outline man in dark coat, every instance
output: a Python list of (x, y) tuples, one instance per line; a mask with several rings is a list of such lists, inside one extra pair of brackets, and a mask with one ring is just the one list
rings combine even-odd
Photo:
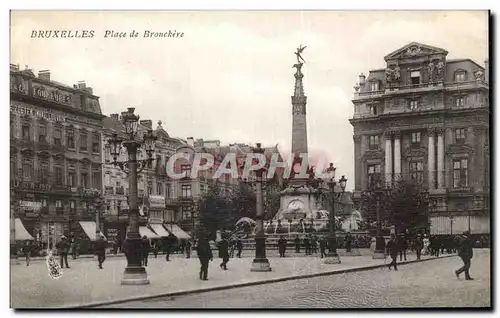
[(352, 244), (352, 237), (350, 233), (351, 232), (348, 232), (345, 238), (346, 250), (346, 252), (351, 252)]
[(300, 253), (300, 243), (301, 243), (299, 238), (298, 236), (298, 234), (294, 240), (295, 246), (295, 251), (296, 253)]
[(197, 243), (197, 252), (201, 267), (200, 269), (199, 278), (203, 280), (208, 280), (207, 276), (208, 274), (208, 269), (209, 261), (213, 261), (213, 256), (207, 236), (203, 233), (201, 233), (199, 239)]
[(164, 245), (166, 257), (166, 261), (170, 261), (169, 256), (170, 258), (170, 254), (173, 248), (174, 242), (174, 238), (171, 236), (170, 236), (166, 238), (164, 242), (165, 242), (165, 247)]
[(403, 255), (405, 261), (407, 260), (406, 255), (407, 243), (405, 235), (402, 233), (401, 232), (398, 236), (396, 241), (398, 245), (399, 251), (400, 262), (403, 261)]
[(423, 248), (423, 240), (420, 234), (418, 234), (415, 240), (414, 245), (415, 251), (416, 249), (417, 260), (420, 260), (421, 256), (421, 252)]
[(399, 247), (394, 234), (391, 234), (391, 238), (387, 243), (386, 247), (387, 251), (387, 254), (391, 256), (392, 262), (388, 265), (389, 269), (391, 269), (392, 265), (397, 272), (397, 256), (399, 251)]
[(143, 265), (147, 267), (148, 265), (148, 258), (151, 247), (149, 239), (148, 240), (147, 236), (143, 236), (142, 239), (141, 243), (142, 251), (142, 261)]
[(473, 248), (472, 243), (470, 237), (470, 233), (466, 230), (458, 241), (458, 256), (463, 260), (464, 266), (459, 269), (455, 271), (457, 278), (459, 278), (460, 273), (465, 272), (465, 280), (474, 280), (470, 276), (469, 271), (471, 264), (471, 260), (473, 256)]
[(23, 251), (25, 258), (26, 262), (26, 266), (29, 266), (30, 264), (31, 257), (33, 248), (33, 246), (29, 240), (26, 240), (23, 247)]
[(321, 258), (326, 257), (326, 253), (327, 241), (325, 237), (323, 237), (325, 236), (321, 237), (319, 242), (320, 248)]
[(102, 265), (105, 260), (105, 256), (106, 242), (104, 236), (99, 235), (96, 242), (95, 243), (94, 251), (97, 257), (98, 261), (98, 267), (99, 269), (103, 269)]
[(310, 241), (308, 236), (307, 235), (304, 239), (305, 253), (305, 255), (310, 255), (311, 253), (310, 248), (311, 250), (310, 245)]
[(186, 245), (186, 258), (190, 258), (192, 245), (190, 240), (187, 240)]
[(242, 252), (243, 246), (242, 242), (240, 238), (238, 238), (236, 243), (237, 249), (237, 257), (240, 258), (241, 258), (241, 254)]
[(61, 240), (61, 241), (56, 244), (56, 247), (60, 256), (60, 266), (63, 267), (64, 267), (63, 261), (65, 261), (66, 268), (70, 268), (68, 264), (68, 253), (70, 245), (66, 237), (62, 235)]
[(221, 268), (225, 270), (227, 270), (227, 264), (229, 260), (229, 250), (228, 252), (229, 247), (229, 243), (227, 239), (225, 238), (223, 238), (219, 243), (219, 257), (222, 258), (222, 262), (220, 265)]
[(280, 257), (285, 257), (286, 241), (286, 240), (283, 236), (279, 238), (278, 243), (278, 248)]

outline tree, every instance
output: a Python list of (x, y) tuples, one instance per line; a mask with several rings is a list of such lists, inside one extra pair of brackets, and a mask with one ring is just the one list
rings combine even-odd
[(406, 231), (404, 230), (416, 231), (428, 228), (428, 216), (427, 212), (428, 206), (428, 200), (427, 191), (419, 184), (413, 181), (402, 180), (394, 183), (393, 188), (381, 188), (377, 192), (373, 187), (362, 193), (360, 204), (365, 221), (360, 223), (360, 228), (373, 232), (376, 228), (376, 222), (377, 204), (380, 211), (380, 219), (385, 231), (391, 225), (395, 226), (397, 233)]
[(210, 187), (208, 192), (200, 198), (198, 205), (200, 213), (200, 222), (202, 229), (208, 231), (210, 238), (214, 239), (216, 231), (229, 227), (228, 216), (231, 212), (231, 206), (232, 202), (228, 196), (224, 195), (224, 190), (220, 184), (217, 182), (211, 187)]

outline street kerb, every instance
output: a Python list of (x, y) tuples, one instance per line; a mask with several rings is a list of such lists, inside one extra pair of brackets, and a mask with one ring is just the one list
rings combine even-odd
[[(285, 281), (303, 279), (324, 276), (335, 275), (354, 272), (371, 270), (388, 266), (387, 263), (375, 265), (354, 267), (347, 269), (334, 270), (325, 272), (297, 275), (242, 283), (232, 284), (195, 289), (157, 294), (144, 296), (132, 297), (116, 300), (97, 302), (93, 302), (88, 304), (75, 306), (74, 305), (68, 306), (55, 307), (53, 308), (62, 309), (91, 308), (128, 302), (135, 301), (139, 301), (149, 299), (178, 296), (208, 292), (236, 288), (276, 283)], [(457, 256), (455, 254), (451, 254), (449, 255), (443, 255), (438, 257), (399, 262), (398, 265), (404, 265)]]

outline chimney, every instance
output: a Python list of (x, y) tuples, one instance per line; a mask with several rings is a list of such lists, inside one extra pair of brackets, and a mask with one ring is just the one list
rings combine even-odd
[(188, 145), (192, 147), (194, 147), (194, 138), (192, 137), (188, 137), (187, 140)]
[(89, 93), (93, 95), (93, 88), (91, 87), (86, 87), (85, 90), (86, 91)]
[(113, 113), (112, 115), (111, 113), (109, 117), (114, 119), (118, 121), (119, 119), (119, 114), (117, 113)]
[(38, 72), (38, 78), (45, 81), (50, 81), (50, 71), (48, 70), (42, 70)]
[(152, 120), (140, 120), (140, 125), (147, 127), (149, 129), (153, 129), (152, 126)]
[(78, 89), (85, 89), (86, 87), (86, 82), (84, 81), (79, 81), (77, 85), (78, 85)]
[(19, 65), (13, 64), (11, 62), (10, 66), (10, 70), (13, 71), (19, 71)]
[(359, 76), (359, 85), (362, 86), (365, 84), (366, 77), (365, 76), (362, 72)]
[(485, 61), (485, 82), (488, 83), (489, 83), (489, 61), (487, 58)]

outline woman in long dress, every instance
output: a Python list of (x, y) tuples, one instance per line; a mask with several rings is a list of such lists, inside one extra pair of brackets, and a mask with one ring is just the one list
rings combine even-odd
[(422, 255), (429, 255), (429, 249), (430, 241), (428, 236), (426, 235), (425, 235), (423, 240), (423, 244)]

